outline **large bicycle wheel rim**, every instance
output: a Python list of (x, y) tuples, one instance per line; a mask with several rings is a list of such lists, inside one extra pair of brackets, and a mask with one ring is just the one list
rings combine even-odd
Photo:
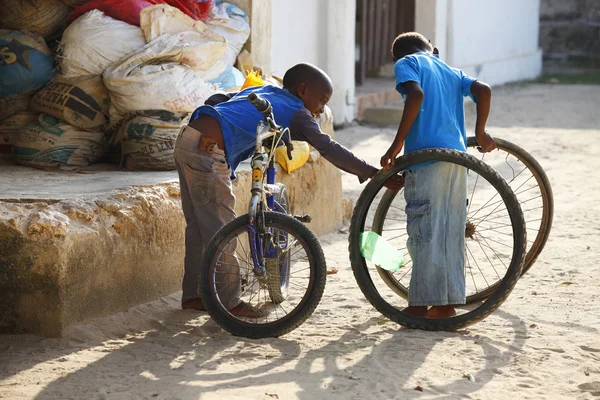
[[(386, 171), (382, 171), (375, 176), (367, 186), (357, 202), (352, 219), (349, 241), (349, 248), (353, 271), (358, 284), (361, 290), (374, 307), (384, 315), (394, 321), (406, 326), (428, 330), (451, 329), (459, 329), (484, 318), (497, 308), (507, 297), (519, 278), (525, 254), (526, 234), (523, 216), (516, 198), (504, 180), (493, 170), (472, 156), (452, 150), (432, 149), (425, 149), (396, 159), (394, 166)], [(499, 283), (496, 289), (485, 302), (475, 309), (455, 317), (442, 319), (428, 319), (413, 317), (403, 313), (385, 300), (378, 291), (370, 275), (367, 264), (360, 253), (359, 236), (364, 229), (368, 211), (373, 201), (383, 186), (387, 179), (412, 165), (431, 161), (443, 161), (456, 164), (478, 172), (501, 194), (503, 199), (509, 206), (511, 223), (513, 231), (513, 244), (511, 262), (504, 277)]]
[[(522, 185), (514, 188), (513, 190), (522, 207), (526, 222), (527, 227), (528, 241), (527, 252), (524, 263), (522, 274), (525, 274), (533, 265), (542, 251), (548, 239), (552, 227), (554, 206), (553, 194), (550, 182), (543, 168), (535, 158), (521, 147), (509, 141), (499, 138), (495, 138), (497, 148), (511, 155), (525, 166), (529, 171), (536, 182), (539, 189), (542, 206), (539, 221), (534, 221), (528, 214), (529, 209), (526, 204), (532, 200), (532, 196), (522, 196), (522, 194), (528, 192), (530, 188), (522, 188)], [(512, 185), (512, 181), (524, 171), (520, 171), (513, 171), (512, 177), (501, 174), (512, 188), (517, 185)], [(475, 137), (468, 137), (467, 144), (469, 148), (474, 148), (478, 145)], [(486, 162), (485, 158), (487, 153), (483, 153), (481, 161)]]
[[(220, 250), (229, 243), (232, 237), (236, 237), (247, 231), (249, 220), (247, 215), (239, 217), (221, 229), (211, 240), (207, 247), (200, 282), (200, 291), (207, 310), (213, 319), (222, 327), (235, 335), (256, 338), (282, 335), (294, 329), (300, 325), (312, 314), (322, 295), (325, 285), (326, 267), (322, 250), (313, 234), (299, 222), (285, 214), (266, 212), (265, 217), (265, 224), (269, 227), (287, 231), (303, 248), (307, 249), (308, 275), (308, 282), (303, 294), (294, 307), (288, 307), (284, 316), (280, 318), (276, 313), (275, 319), (251, 322), (251, 318), (245, 319), (232, 315), (222, 302), (217, 290), (216, 267)], [(263, 298), (267, 299), (268, 289), (263, 287)], [(290, 283), (296, 277), (292, 274), (290, 278)]]

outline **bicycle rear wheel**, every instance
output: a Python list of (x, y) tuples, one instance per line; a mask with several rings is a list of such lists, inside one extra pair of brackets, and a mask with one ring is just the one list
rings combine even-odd
[[(388, 170), (379, 172), (366, 187), (356, 204), (350, 230), (349, 247), (353, 272), (362, 292), (376, 309), (392, 320), (408, 327), (429, 330), (456, 330), (481, 320), (497, 309), (508, 296), (520, 276), (525, 255), (526, 229), (522, 212), (516, 197), (505, 181), (490, 167), (468, 154), (450, 150), (430, 149), (414, 152), (396, 159), (394, 166)], [(387, 241), (404, 254), (406, 265), (396, 273), (410, 274), (412, 261), (406, 249), (406, 221), (403, 204), (394, 205), (391, 200), (398, 199), (401, 203), (403, 196), (397, 196), (397, 192), (386, 190), (383, 185), (392, 176), (415, 165), (431, 161), (448, 162), (463, 166), (469, 170), (469, 188), (477, 181), (481, 185), (486, 182), (484, 197), (468, 199), (487, 213), (496, 213), (496, 219), (489, 221), (473, 220), (466, 230), (465, 271), (473, 271), (467, 282), (467, 294), (480, 291), (481, 285), (489, 289), (488, 275), (498, 276), (498, 280), (487, 300), (476, 307), (461, 307), (456, 317), (437, 319), (412, 317), (401, 310), (408, 305), (403, 299), (409, 288), (410, 279), (403, 281), (403, 276), (394, 277), (395, 281), (402, 283), (405, 290), (400, 292), (397, 285), (390, 285), (384, 278), (394, 274), (388, 271), (384, 274), (378, 272), (383, 271), (362, 257), (360, 247), (360, 233), (371, 230), (380, 233)], [(490, 232), (498, 232), (498, 236), (491, 236)], [(485, 201), (491, 197), (496, 200)]]
[[(276, 230), (286, 233), (289, 237), (286, 247), (281, 251), (289, 253), (290, 260), (289, 287), (288, 293), (284, 300), (278, 303), (271, 300), (269, 292), (270, 275), (258, 276), (254, 271), (253, 255), (248, 244), (249, 217), (244, 215), (237, 218), (219, 230), (207, 245), (200, 280), (200, 293), (207, 310), (213, 319), (224, 329), (237, 336), (252, 338), (277, 337), (289, 332), (301, 325), (313, 312), (322, 297), (326, 279), (326, 263), (320, 244), (312, 232), (300, 222), (288, 215), (267, 211), (264, 215), (265, 232)], [(221, 296), (230, 286), (239, 286), (239, 299), (261, 310), (264, 314), (259, 317), (244, 317), (232, 314), (225, 305), (226, 301)], [(224, 267), (233, 263), (239, 266), (239, 273), (226, 272)], [(260, 239), (264, 245), (270, 239), (267, 234)]]

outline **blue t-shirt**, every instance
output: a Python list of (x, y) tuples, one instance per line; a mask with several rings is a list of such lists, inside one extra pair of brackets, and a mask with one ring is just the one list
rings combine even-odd
[(222, 130), (227, 158), (232, 170), (232, 178), (236, 178), (234, 172), (241, 162), (251, 157), (254, 151), (256, 140), (256, 127), (265, 117), (246, 99), (250, 93), (255, 93), (271, 103), (276, 122), (283, 127), (289, 127), (294, 116), (300, 110), (304, 108), (303, 101), (285, 90), (270, 85), (259, 87), (250, 87), (236, 94), (230, 100), (213, 106), (205, 105), (196, 109), (191, 116), (190, 121), (197, 119), (201, 115), (211, 115), (219, 121)]
[(402, 58), (395, 63), (394, 70), (396, 82), (396, 89), (404, 98), (406, 94), (401, 84), (410, 81), (418, 82), (423, 90), (424, 96), (420, 111), (405, 140), (404, 149), (405, 154), (414, 151), (427, 148), (442, 148), (466, 151), (466, 134), (464, 116), (463, 96), (471, 96), (470, 88), (475, 79), (466, 75), (460, 70), (449, 66), (431, 53), (419, 52)]
[(307, 142), (317, 150), (323, 157), (342, 170), (358, 176), (361, 182), (367, 179), (376, 172), (375, 168), (357, 157), (351, 152), (321, 131), (317, 122), (309, 110), (304, 107), (303, 101), (286, 90), (273, 86), (249, 87), (238, 93), (212, 95), (207, 101), (210, 105), (204, 105), (196, 109), (192, 114), (189, 121), (193, 121), (202, 115), (211, 115), (220, 122), (225, 148), (226, 158), (232, 169), (232, 179), (235, 179), (235, 170), (241, 162), (251, 157), (255, 149), (256, 133), (257, 126), (264, 118), (247, 99), (249, 93), (255, 93), (266, 99), (271, 103), (275, 119), (278, 125), (289, 128), (292, 140), (298, 140)]

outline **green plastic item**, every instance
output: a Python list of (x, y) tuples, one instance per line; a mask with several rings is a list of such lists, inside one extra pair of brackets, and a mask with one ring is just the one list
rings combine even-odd
[(397, 250), (388, 242), (378, 234), (372, 231), (360, 233), (360, 250), (363, 257), (372, 262), (378, 267), (393, 272), (399, 270), (404, 264), (404, 259), (401, 253)]

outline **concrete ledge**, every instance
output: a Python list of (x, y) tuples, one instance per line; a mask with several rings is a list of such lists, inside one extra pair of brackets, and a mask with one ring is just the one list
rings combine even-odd
[[(83, 175), (77, 173), (75, 191), (69, 183), (69, 174), (39, 171), (23, 167), (11, 166), (3, 169), (0, 178), (5, 189), (4, 182), (24, 181), (27, 177), (44, 176), (45, 187), (32, 185), (27, 193), (2, 190), (0, 202), (0, 305), (0, 332), (29, 332), (58, 337), (68, 326), (119, 311), (180, 290), (183, 266), (185, 221), (182, 214), (176, 173), (145, 174), (145, 180), (161, 180), (142, 186), (139, 172), (123, 173), (126, 181), (115, 179), (117, 172), (100, 172)], [(311, 161), (291, 175), (278, 169), (280, 181), (288, 186), (293, 212), (312, 214), (313, 222), (309, 226), (318, 236), (342, 226), (344, 214), (340, 171), (314, 153)], [(249, 198), (250, 171), (241, 169), (234, 188), (237, 199), (236, 209), (239, 214), (246, 212)], [(117, 182), (110, 188), (111, 177)], [(331, 125), (327, 130), (332, 133)]]

